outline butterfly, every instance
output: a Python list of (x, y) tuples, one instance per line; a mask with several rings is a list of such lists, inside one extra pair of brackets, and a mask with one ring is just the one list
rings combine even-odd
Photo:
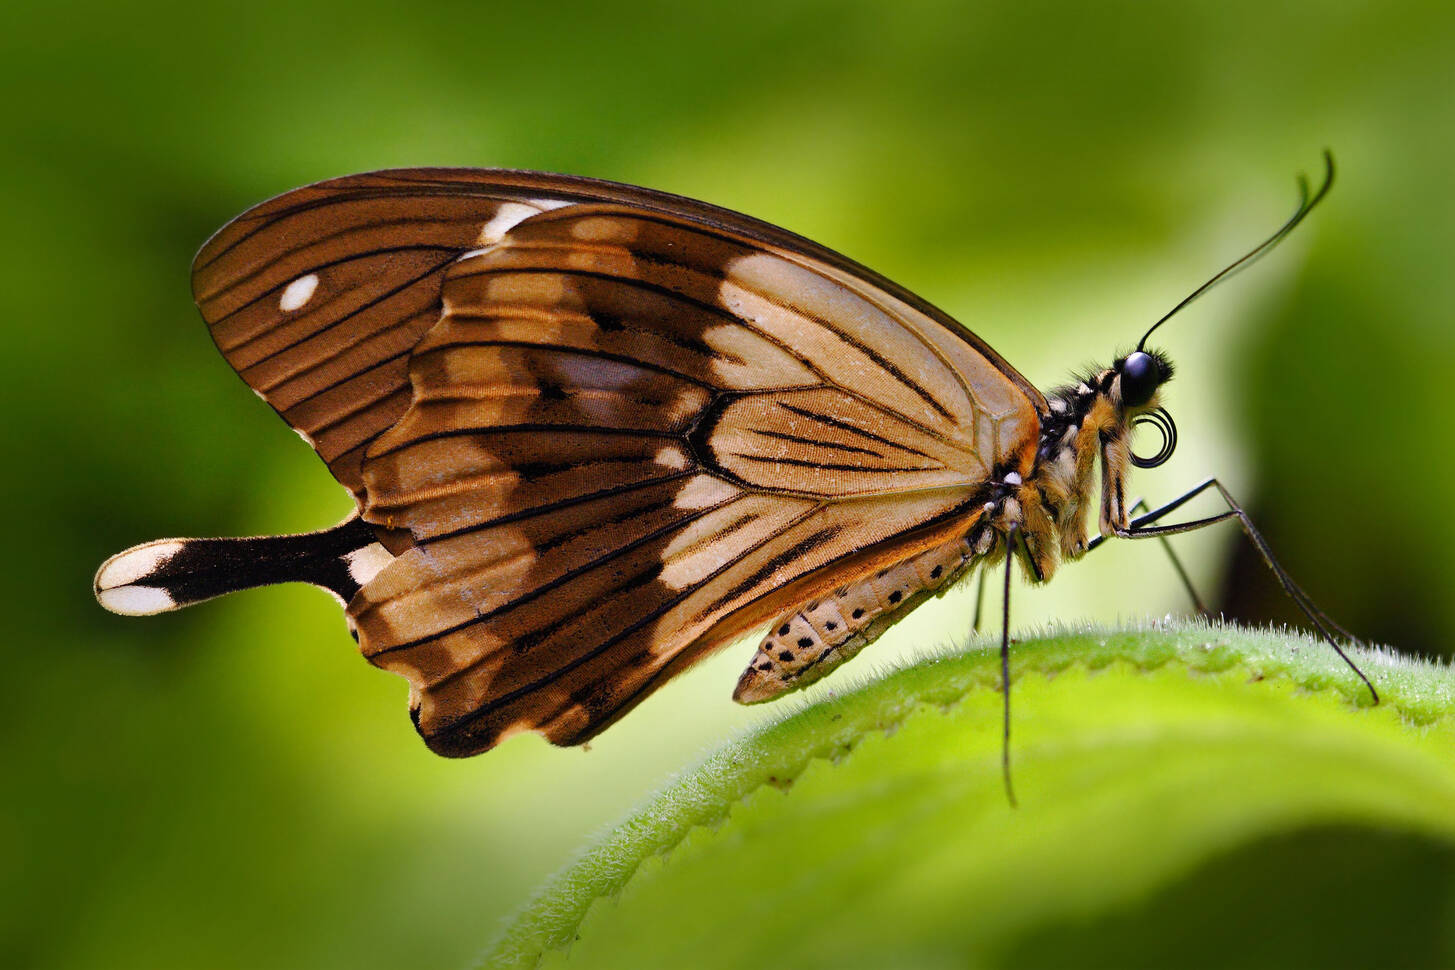
[[(471, 756), (527, 730), (562, 746), (586, 742), (695, 661), (755, 630), (768, 629), (733, 694), (741, 702), (765, 701), (814, 682), (850, 659), (910, 610), (971, 574), (1004, 563), (1007, 605), (1012, 561), (1037, 583), (1110, 537), (1160, 537), (1236, 517), (1294, 599), (1339, 653), (1330, 622), (1281, 569), (1245, 513), (1216, 479), (1141, 517), (1127, 498), (1128, 466), (1153, 467), (1170, 457), (1177, 430), (1160, 402), (1173, 366), (1146, 338), (1187, 303), (1273, 247), (1329, 192), (1334, 167), (1327, 153), (1325, 181), (1279, 230), (1156, 322), (1130, 354), (1044, 395), (984, 341), (923, 299), (830, 249), (763, 222), (691, 199), (605, 181), (521, 171), (414, 168), (337, 178), (289, 192), (243, 213), (204, 244), (192, 268), (194, 298), (223, 357), (316, 452), (357, 503), (343, 524), (314, 534), (242, 539), (175, 539), (143, 544), (107, 560), (94, 580), (100, 604), (123, 615), (163, 612), (243, 588), (284, 581), (309, 581), (337, 595), (366, 659), (409, 680), (411, 718), (429, 748), (444, 756)], [(1187, 524), (1153, 525), (1196, 494), (1220, 492), (1228, 510)], [(1147, 459), (1131, 452), (1131, 428), (1146, 421), (1162, 433), (1162, 449)], [(1000, 642), (1008, 738), (1008, 618)], [(1088, 540), (1087, 519), (1099, 484), (1098, 534)]]

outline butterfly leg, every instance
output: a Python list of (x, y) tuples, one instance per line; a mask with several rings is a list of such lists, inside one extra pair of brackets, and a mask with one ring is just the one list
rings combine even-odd
[[(1197, 591), (1185, 566), (1168, 539), (1164, 536), (1159, 540), (1190, 599), (1196, 612), (1205, 618), (1212, 619), (1212, 614)], [(1139, 510), (1146, 512), (1151, 511), (1144, 498), (1140, 497), (1128, 509), (1129, 513), (1135, 513)], [(1101, 544), (1103, 537), (1098, 536), (1088, 544), (1087, 551)]]
[(972, 631), (976, 634), (980, 632), (982, 612), (986, 582), (986, 571), (982, 569), (978, 572), (976, 597), (972, 625)]
[[(1251, 520), (1233, 500), (1229, 493), (1214, 479), (1208, 479), (1172, 501), (1131, 521), (1131, 530), (1139, 533), (1136, 539), (1157, 534), (1176, 565), (1180, 565), (1166, 537), (1170, 534), (1190, 531), (1240, 514), (1246, 532), (1251, 528), (1250, 539), (1278, 578), (1290, 597), (1316, 624), (1320, 622), (1345, 639), (1356, 644), (1362, 643), (1361, 639), (1340, 625), (1314, 604), (1310, 598), (1277, 563), (1272, 556), (1271, 549), (1252, 524)], [(1187, 524), (1187, 527), (1175, 526), (1149, 530), (1144, 527), (1155, 522), (1213, 486), (1217, 488), (1233, 510), (1211, 518)], [(1088, 552), (1105, 542), (1108, 536), (1100, 535), (1093, 538), (1087, 545)], [(1188, 583), (1189, 592), (1197, 601), (1197, 596)], [(1210, 615), (1205, 607), (1199, 607), (1205, 615)]]
[[(1197, 530), (1235, 517), (1264, 562), (1274, 574), (1283, 589), (1340, 657), (1365, 684), (1375, 702), (1380, 701), (1377, 692), (1367, 677), (1337, 643), (1334, 630), (1354, 643), (1359, 641), (1329, 618), (1294, 581), (1278, 562), (1269, 545), (1242, 507), (1216, 478), (1209, 478), (1184, 494), (1156, 509), (1132, 519), (1127, 529), (1118, 529), (1112, 534), (1127, 539), (1159, 538)], [(1164, 525), (1153, 524), (1209, 489), (1216, 490), (1229, 507), (1227, 511), (1187, 522)], [(1106, 536), (1098, 536), (1088, 543), (1088, 551), (1101, 544)]]
[(1011, 724), (1010, 701), (1009, 645), (1010, 594), (1013, 553), (1018, 543), (1023, 544), (1024, 539), (1018, 526), (1012, 526), (1007, 534), (1002, 608), (1002, 631), (1000, 651), (1003, 703), (1003, 722), (1002, 765), (1003, 783), (1007, 798), (1012, 808), (1017, 806), (1012, 781), (1010, 757), (1010, 730)]

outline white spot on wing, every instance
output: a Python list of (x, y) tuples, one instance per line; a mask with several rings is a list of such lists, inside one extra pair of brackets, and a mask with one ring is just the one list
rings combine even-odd
[(283, 290), (279, 302), (280, 309), (285, 312), (292, 312), (302, 307), (312, 298), (319, 282), (319, 276), (315, 273), (311, 273), (293, 281)]
[(696, 475), (688, 481), (674, 499), (674, 507), (680, 509), (692, 509), (705, 508), (725, 502), (739, 494), (739, 489), (723, 480), (710, 475)]
[(151, 575), (182, 549), (185, 543), (178, 540), (164, 540), (138, 546), (113, 556), (102, 565), (95, 577), (95, 586), (99, 594), (103, 591), (129, 585)]
[(177, 604), (165, 590), (159, 588), (144, 586), (122, 586), (97, 592), (98, 600), (103, 607), (112, 612), (123, 615), (138, 616), (151, 615), (175, 609)]
[(498, 243), (513, 227), (531, 216), (539, 214), (542, 210), (536, 206), (517, 202), (506, 202), (501, 204), (493, 217), (483, 225), (477, 241), (483, 246), (489, 246)]
[(660, 449), (653, 458), (655, 464), (674, 470), (684, 470), (690, 462), (679, 446), (669, 445)]
[(345, 559), (351, 578), (361, 586), (368, 584), (383, 568), (396, 558), (379, 543), (374, 543), (346, 554)]

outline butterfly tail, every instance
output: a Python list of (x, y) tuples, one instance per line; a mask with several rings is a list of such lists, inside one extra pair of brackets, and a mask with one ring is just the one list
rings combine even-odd
[(166, 612), (232, 592), (284, 582), (306, 582), (328, 590), (345, 603), (393, 557), (378, 543), (374, 528), (353, 516), (334, 528), (308, 534), (246, 538), (163, 539), (135, 546), (108, 559), (95, 574), (94, 589), (98, 602), (109, 611), (124, 615), (150, 615)]

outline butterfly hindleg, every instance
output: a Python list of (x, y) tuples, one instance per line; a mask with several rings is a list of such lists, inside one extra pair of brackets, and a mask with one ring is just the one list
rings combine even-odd
[[(1195, 611), (1206, 618), (1211, 619), (1213, 615), (1197, 591), (1185, 566), (1167, 538), (1164, 535), (1161, 539), (1161, 544), (1182, 584), (1193, 604)], [(1143, 497), (1138, 497), (1127, 510), (1132, 514), (1138, 511), (1149, 512), (1150, 508)], [(1087, 552), (1101, 544), (1102, 537), (1098, 537), (1088, 544)], [(1134, 522), (1140, 520), (1133, 518)]]
[[(1216, 478), (1209, 478), (1182, 495), (1158, 508), (1133, 519), (1126, 529), (1118, 529), (1112, 534), (1127, 539), (1159, 538), (1197, 530), (1235, 517), (1247, 537), (1288, 595), (1336, 652), (1364, 682), (1374, 700), (1378, 703), (1378, 693), (1368, 678), (1353, 662), (1337, 642), (1335, 633), (1355, 643), (1358, 639), (1329, 618), (1294, 581), (1277, 560), (1266, 540), (1243, 508)], [(1214, 515), (1186, 522), (1167, 525), (1153, 524), (1209, 489), (1215, 489), (1227, 504), (1228, 510)], [(1106, 536), (1098, 536), (1088, 543), (1088, 551), (1101, 544)]]

